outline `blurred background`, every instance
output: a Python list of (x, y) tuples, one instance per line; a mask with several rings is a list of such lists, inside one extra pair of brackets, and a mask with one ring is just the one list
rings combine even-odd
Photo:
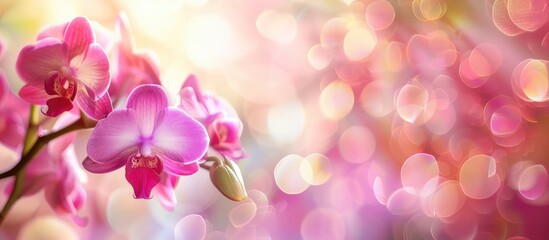
[[(116, 17), (121, 12), (126, 12), (137, 49), (155, 52), (159, 65), (162, 83), (170, 95), (172, 105), (178, 104), (178, 91), (188, 74), (195, 74), (203, 88), (228, 100), (236, 109), (245, 126), (241, 141), (249, 157), (239, 161), (249, 198), (240, 204), (224, 198), (211, 184), (208, 173), (202, 170), (191, 176), (181, 178), (176, 190), (178, 204), (173, 211), (166, 211), (157, 200), (135, 200), (122, 170), (100, 175), (86, 173), (84, 186), (88, 196), (78, 216), (89, 218), (88, 226), (80, 227), (65, 217), (56, 215), (45, 202), (42, 193), (19, 200), (0, 229), (0, 238), (16, 239), (174, 239), (273, 239), (541, 239), (549, 234), (549, 201), (546, 142), (547, 121), (549, 39), (548, 8), (546, 0), (488, 0), (484, 1), (406, 0), (136, 0), (132, 1), (0, 0), (0, 38), (5, 43), (0, 63), (13, 93), (24, 85), (15, 72), (15, 61), (22, 46), (35, 42), (36, 35), (44, 26), (68, 21), (77, 16), (84, 16), (114, 33)], [(75, 146), (79, 161), (86, 157), (86, 142), (91, 130), (79, 131)]]

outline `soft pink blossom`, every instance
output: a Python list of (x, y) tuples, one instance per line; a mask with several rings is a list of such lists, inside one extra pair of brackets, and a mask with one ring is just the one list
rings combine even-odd
[(194, 75), (190, 75), (184, 83), (180, 92), (181, 101), (179, 107), (185, 111), (194, 118), (201, 122), (205, 127), (210, 138), (210, 147), (224, 156), (234, 160), (238, 160), (246, 156), (240, 142), (240, 137), (242, 133), (243, 125), (236, 112), (232, 106), (225, 100), (213, 94), (203, 93), (200, 88)]
[(123, 96), (127, 96), (132, 89), (141, 84), (160, 84), (158, 65), (155, 60), (155, 56), (152, 52), (135, 49), (135, 43), (130, 31), (128, 21), (125, 14), (120, 14), (117, 19), (116, 26), (116, 31), (117, 37), (113, 54), (112, 70), (113, 76), (109, 92), (112, 96), (116, 96), (119, 98)]
[[(86, 198), (86, 194), (81, 184), (85, 179), (84, 171), (79, 167), (74, 147), (72, 143), (74, 140), (74, 134), (67, 134), (50, 142), (46, 148), (42, 149), (39, 153), (26, 167), (23, 188), (23, 196), (30, 196), (35, 194), (41, 190), (44, 190), (44, 197), (49, 206), (59, 215), (69, 215), (78, 224), (83, 225), (86, 223), (86, 219), (78, 217), (78, 211), (83, 205)], [(76, 116), (67, 113), (61, 116), (55, 124), (52, 130), (57, 130), (67, 125), (76, 120)], [(10, 193), (14, 184), (10, 184), (6, 191)]]
[(0, 70), (0, 142), (14, 150), (19, 149), (22, 145), (22, 141), (25, 130), (25, 119), (27, 119), (29, 107), (27, 103), (18, 98), (10, 89), (4, 74)]
[[(166, 92), (160, 85), (146, 84), (137, 87), (130, 94), (127, 101), (126, 108), (118, 109), (112, 112), (104, 119), (98, 122), (88, 142), (87, 150), (88, 156), (83, 163), (84, 168), (91, 172), (98, 173), (110, 172), (124, 166), (126, 170), (126, 179), (133, 187), (136, 198), (150, 198), (151, 189), (161, 182), (163, 172), (174, 175), (187, 175), (195, 173), (198, 169), (195, 163), (206, 153), (209, 139), (203, 126), (180, 109), (168, 106), (168, 98)], [(167, 179), (161, 187), (170, 184), (175, 186), (175, 181)], [(163, 192), (164, 188), (158, 191)], [(168, 194), (164, 194), (169, 198)]]
[(52, 38), (39, 39), (35, 44), (25, 46), (19, 54), (16, 65), (19, 75), (26, 83), (19, 93), (22, 98), (34, 104), (47, 105), (43, 110), (44, 114), (54, 117), (73, 108), (73, 101), (89, 116), (95, 119), (101, 119), (113, 109), (107, 92), (110, 82), (109, 61), (105, 52), (101, 46), (95, 42), (95, 35), (87, 19), (83, 17), (77, 17), (71, 21), (65, 29), (62, 39)]

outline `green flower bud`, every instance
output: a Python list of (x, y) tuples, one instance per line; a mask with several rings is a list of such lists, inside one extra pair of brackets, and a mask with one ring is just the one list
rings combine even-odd
[(239, 167), (233, 161), (225, 159), (225, 161), (216, 161), (210, 170), (210, 177), (213, 184), (224, 196), (234, 201), (243, 201), (247, 196), (244, 184)]

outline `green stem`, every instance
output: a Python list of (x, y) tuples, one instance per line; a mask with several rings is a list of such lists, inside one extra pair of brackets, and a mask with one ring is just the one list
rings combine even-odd
[(5, 218), (15, 203), (21, 196), (23, 192), (25, 170), (23, 169), (16, 174), (14, 183), (12, 191), (8, 199), (1, 212), (0, 213), (0, 225), (2, 224)]
[[(11, 169), (1, 174), (0, 175), (0, 179), (16, 175), (18, 171), (19, 171), (25, 167), (43, 147), (56, 138), (61, 136), (67, 133), (80, 129), (91, 128), (95, 126), (96, 122), (93, 122), (87, 125), (84, 120), (81, 118), (62, 129), (55, 132), (52, 132), (48, 134), (43, 136), (39, 136), (32, 146), (28, 150), (21, 158), (18, 164)], [(25, 144), (28, 144), (27, 140)]]
[(200, 167), (204, 169), (209, 171), (212, 167), (213, 166), (210, 166), (205, 163), (202, 163), (198, 165), (200, 166)]
[(39, 125), (39, 121), (36, 106), (32, 105), (30, 111), (29, 122), (26, 135), (25, 136), (23, 144), (23, 152), (20, 161), (11, 169), (1, 174), (0, 175), (0, 179), (15, 176), (15, 179), (12, 191), (0, 214), (0, 225), (1, 225), (6, 216), (17, 200), (20, 198), (24, 191), (24, 184), (25, 168), (30, 161), (38, 154), (41, 149), (51, 141), (65, 134), (79, 129), (92, 128), (96, 125), (97, 121), (91, 121), (84, 116), (83, 116), (71, 124), (59, 130), (43, 136), (38, 136), (37, 134)]

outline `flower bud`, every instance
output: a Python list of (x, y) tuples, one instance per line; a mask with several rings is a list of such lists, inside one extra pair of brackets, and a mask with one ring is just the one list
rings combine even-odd
[(241, 201), (248, 197), (244, 185), (239, 167), (232, 161), (226, 160), (223, 162), (217, 160), (210, 170), (210, 177), (212, 182), (217, 189), (226, 197), (234, 201)]

